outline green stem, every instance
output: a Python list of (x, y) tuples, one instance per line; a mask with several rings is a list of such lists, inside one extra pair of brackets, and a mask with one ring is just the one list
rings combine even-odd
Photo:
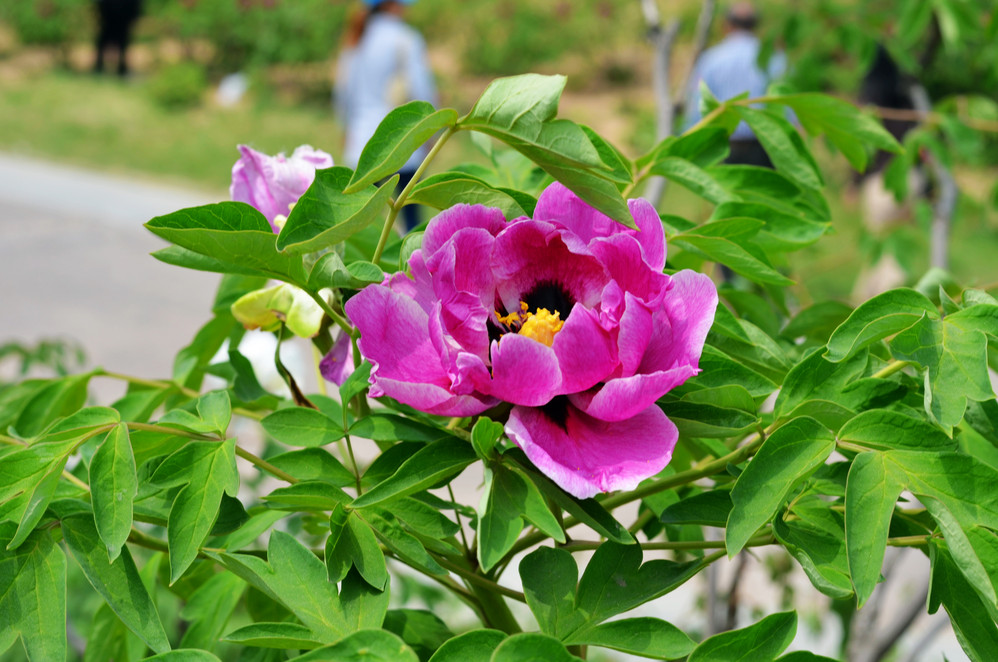
[(432, 147), (414, 174), (411, 180), (391, 205), (390, 211), (383, 227), (379, 241), (372, 259), (373, 263), (378, 264), (392, 230), (396, 218), (414, 186), (418, 183), (427, 167), (450, 137), (457, 131), (457, 126), (452, 126), (446, 130)]
[[(724, 540), (712, 541), (653, 541), (640, 543), (641, 550), (687, 551), (715, 549), (726, 549)], [(600, 541), (572, 541), (558, 547), (571, 552), (594, 550), (604, 543)], [(769, 534), (763, 534), (750, 539), (744, 547), (750, 547), (771, 545), (776, 542), (773, 536)]]
[(125, 422), (129, 430), (146, 431), (157, 433), (163, 433), (167, 432), (171, 435), (203, 441), (212, 441), (216, 442), (221, 440), (217, 436), (213, 436), (192, 432), (178, 428), (171, 427), (165, 424), (161, 425), (133, 422)]
[(291, 484), (295, 484), (299, 482), (297, 478), (287, 473), (263, 459), (244, 449), (236, 445), (235, 450), (236, 455), (250, 462), (258, 468), (282, 480)]
[(486, 627), (497, 629), (510, 635), (522, 632), (522, 630), (502, 596), (477, 583), (471, 583), (470, 588), (482, 607), (484, 617), (483, 623)]
[(503, 586), (494, 581), (480, 575), (470, 569), (464, 567), (444, 557), (437, 555), (433, 556), (437, 562), (446, 569), (455, 573), (474, 587), (475, 586), (485, 589), (496, 595), (503, 595), (514, 599), (521, 602), (525, 602), (525, 595), (521, 592)]
[(353, 328), (347, 319), (333, 310), (325, 299), (316, 292), (305, 290), (329, 318), (340, 327), (346, 333), (352, 337), (359, 332)]
[(883, 368), (872, 375), (872, 377), (880, 379), (888, 377), (902, 370), (912, 364), (910, 361), (897, 360), (893, 360)]
[[(200, 396), (199, 392), (182, 386), (172, 381), (150, 380), (105, 370), (100, 367), (93, 372), (93, 376), (115, 379), (140, 386), (162, 390), (175, 390), (190, 398), (196, 398)], [(232, 410), (237, 415), (259, 421), (266, 416), (262, 413), (237, 407)]]

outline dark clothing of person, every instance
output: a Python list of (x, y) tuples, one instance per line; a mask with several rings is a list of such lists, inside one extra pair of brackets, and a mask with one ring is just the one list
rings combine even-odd
[[(878, 43), (873, 61), (862, 82), (859, 97), (860, 104), (892, 109), (913, 110), (914, 104), (909, 90), (911, 81), (900, 69), (885, 47)], [(917, 121), (886, 118), (883, 122), (884, 128), (901, 143), (909, 131), (917, 126)], [(875, 154), (865, 176), (884, 170), (893, 157), (891, 153), (881, 150)]]
[(141, 13), (141, 0), (97, 0), (96, 4), (99, 21), (99, 27), (96, 46), (97, 51), (95, 64), (94, 68), (96, 72), (103, 72), (105, 51), (112, 46), (116, 48), (118, 53), (117, 73), (122, 76), (128, 74), (127, 51), (130, 43), (132, 27)]

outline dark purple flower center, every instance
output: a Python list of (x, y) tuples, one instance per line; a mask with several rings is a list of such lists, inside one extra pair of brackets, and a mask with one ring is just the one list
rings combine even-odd
[(553, 398), (540, 408), (546, 417), (563, 430), (567, 430), (566, 424), (567, 420), (569, 401), (568, 396), (560, 395)]

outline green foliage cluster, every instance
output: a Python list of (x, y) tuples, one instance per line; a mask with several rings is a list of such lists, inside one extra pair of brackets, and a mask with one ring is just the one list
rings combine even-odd
[[(493, 82), (467, 115), (415, 101), (390, 113), (368, 145), (355, 172), (342, 166), (320, 171), (278, 235), (252, 206), (231, 202), (186, 209), (151, 220), (146, 227), (173, 245), (154, 254), (169, 264), (223, 274), (211, 319), (177, 356), (170, 380), (147, 380), (99, 370), (56, 379), (22, 381), (0, 392), (0, 651), (20, 640), (32, 662), (66, 658), (67, 574), (83, 574), (95, 607), (77, 627), (89, 642), (85, 659), (216, 660), (574, 660), (600, 647), (662, 660), (819, 662), (829, 659), (803, 650), (783, 655), (797, 632), (797, 613), (784, 611), (698, 642), (670, 622), (626, 613), (678, 588), (722, 557), (766, 545), (785, 549), (824, 595), (866, 603), (878, 583), (886, 546), (918, 547), (932, 563), (929, 611), (945, 608), (970, 659), (984, 662), (998, 649), (998, 407), (986, 367), (998, 367), (998, 301), (980, 289), (958, 294), (895, 289), (853, 308), (829, 301), (802, 308), (787, 292), (786, 255), (821, 239), (831, 228), (822, 177), (802, 136), (784, 118), (789, 106), (809, 133), (826, 136), (857, 168), (864, 168), (871, 148), (900, 149), (878, 124), (847, 103), (813, 93), (710, 104), (701, 124), (632, 161), (591, 129), (555, 116), (564, 78), (527, 75)], [(721, 302), (700, 363), (702, 372), (658, 402), (681, 432), (670, 466), (633, 490), (580, 501), (553, 485), (505, 436), (501, 420), (437, 418), (366, 392), (371, 365), (362, 363), (334, 394), (305, 394), (275, 356), (293, 397), (266, 392), (237, 346), (245, 331), (232, 315), (232, 303), (276, 279), (305, 293), (325, 315), (315, 345), (328, 348), (330, 327), (357, 336), (341, 306), (354, 290), (403, 269), (422, 236), (393, 237), (392, 226), (401, 207), (415, 202), (444, 209), (459, 201), (496, 205), (508, 214), (532, 213), (539, 191), (553, 178), (623, 225), (633, 223), (624, 201), (644, 180), (656, 174), (690, 190), (715, 209), (704, 223), (663, 214), (671, 270), (724, 264), (743, 278), (720, 288)], [(434, 611), (391, 605), (403, 582), (401, 568), (439, 586), (481, 624), (463, 633)], [(466, 166), (424, 179), (425, 167), (458, 132), (472, 132), (491, 166)], [(752, 126), (777, 169), (724, 164), (730, 132), (740, 120)], [(443, 130), (410, 186), (395, 197), (393, 174), (423, 140)], [(129, 391), (109, 407), (86, 405), (91, 379), (125, 379)], [(486, 494), (479, 504), (452, 490), (452, 481), (472, 464), (484, 468)], [(262, 456), (247, 450), (242, 426), (256, 420), (272, 440)], [(524, 632), (507, 601), (525, 602), (537, 624)], [(377, 455), (367, 467), (358, 464), (353, 448), (362, 444)], [(161, 608), (163, 594), (183, 602), (178, 616)], [(621, 506), (640, 503), (637, 519), (622, 523)], [(208, 374), (221, 378), (225, 386), (203, 392)], [(511, 589), (507, 573), (516, 571), (523, 590)], [(594, 552), (580, 573), (578, 552)], [(707, 535), (707, 527), (723, 529), (723, 541)]]
[(156, 72), (147, 84), (150, 95), (157, 104), (166, 109), (178, 109), (195, 107), (201, 103), (208, 88), (208, 83), (205, 71), (202, 66), (194, 62), (182, 61), (164, 67)]
[(328, 0), (163, 0), (148, 9), (148, 15), (155, 20), (161, 34), (175, 36), (189, 43), (202, 42), (212, 46), (211, 69), (220, 72), (232, 72), (275, 64), (309, 62), (326, 60), (337, 51), (340, 37), (350, 4)]
[(13, 2), (5, 2), (0, 8), (0, 19), (10, 24), (23, 44), (66, 46), (81, 37), (81, 28), (86, 29), (93, 9), (89, 0), (18, 0)]

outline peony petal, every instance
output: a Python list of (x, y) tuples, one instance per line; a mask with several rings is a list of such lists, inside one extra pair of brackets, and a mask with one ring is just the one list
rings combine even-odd
[(579, 498), (589, 498), (600, 492), (634, 489), (643, 480), (660, 472), (670, 462), (679, 431), (657, 406), (648, 407), (625, 420), (610, 423), (590, 417), (559, 398), (545, 408), (514, 407), (505, 428), (508, 435), (526, 454), (536, 467), (567, 492)]
[(610, 380), (597, 389), (569, 395), (572, 404), (588, 414), (603, 421), (621, 421), (629, 418), (653, 404), (658, 398), (696, 374), (698, 369), (689, 365), (682, 365), (671, 370), (661, 371), (649, 374), (640, 374)]
[(625, 301), (624, 311), (620, 319), (617, 338), (620, 369), (619, 377), (630, 377), (636, 373), (644, 356), (653, 332), (653, 314), (647, 305), (629, 293), (625, 293), (624, 297)]
[(672, 287), (664, 299), (664, 310), (655, 314), (653, 335), (638, 371), (646, 373), (671, 369), (680, 365), (690, 365), (697, 368), (705, 339), (713, 322), (718, 300), (716, 287), (709, 277), (689, 270), (685, 270), (672, 275)]
[(498, 235), (506, 225), (505, 218), (500, 210), (479, 205), (458, 204), (440, 213), (429, 222), (423, 236), (421, 249), (426, 257), (432, 255), (443, 246), (456, 232), (470, 228), (476, 228), (483, 229), (493, 236)]
[(552, 347), (558, 360), (562, 376), (561, 393), (566, 394), (588, 389), (609, 376), (617, 366), (618, 362), (615, 344), (610, 333), (600, 325), (597, 313), (586, 309), (580, 304), (576, 304), (561, 330), (555, 335)]
[[(568, 308), (578, 302), (591, 309), (599, 304), (602, 292), (609, 279), (603, 266), (591, 255), (573, 253), (566, 244), (562, 232), (552, 224), (524, 220), (512, 224), (496, 239), (491, 266), (497, 285), (497, 294), (509, 312), (518, 311), (520, 302), (541, 286), (558, 289), (568, 297)], [(567, 318), (568, 310), (562, 310), (563, 318)]]
[(538, 406), (546, 403), (559, 393), (562, 381), (558, 360), (552, 348), (525, 336), (509, 333), (492, 343), (491, 354), (493, 376), (487, 384), (479, 384), (478, 390), (513, 404), (532, 406)]
[(476, 393), (468, 395), (455, 395), (448, 389), (432, 384), (407, 382), (384, 378), (380, 378), (377, 385), (383, 389), (377, 394), (372, 386), (371, 396), (388, 395), (398, 401), (430, 414), (442, 416), (456, 416), (460, 417), (477, 415), (499, 404), (499, 400)]
[(352, 345), (350, 335), (341, 332), (330, 350), (322, 359), (319, 364), (320, 373), (324, 379), (341, 386), (353, 371), (354, 367), (352, 356)]
[(233, 200), (248, 203), (260, 211), (270, 222), (276, 232), (278, 228), (274, 223), (276, 216), (286, 216), (292, 206), (308, 188), (314, 179), (316, 169), (333, 166), (332, 156), (305, 144), (297, 148), (290, 159), (281, 154), (270, 156), (240, 144), (239, 149), (241, 156), (233, 167), (230, 195)]
[(534, 213), (534, 220), (553, 221), (572, 232), (584, 243), (588, 245), (595, 239), (613, 236), (621, 233), (633, 236), (640, 245), (644, 260), (651, 268), (660, 271), (664, 268), (666, 253), (664, 230), (660, 218), (652, 205), (644, 199), (628, 200), (628, 206), (639, 230), (635, 231), (619, 224), (593, 208), (564, 186), (557, 182), (547, 187), (538, 200)]

